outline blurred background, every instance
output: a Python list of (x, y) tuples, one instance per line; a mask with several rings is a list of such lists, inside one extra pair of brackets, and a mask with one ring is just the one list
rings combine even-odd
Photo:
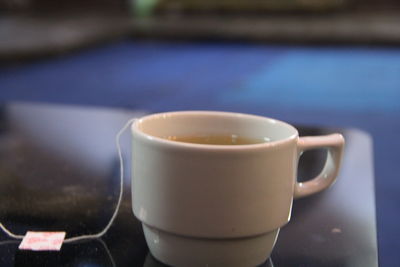
[(362, 129), (372, 135), (374, 147), (379, 253), (380, 266), (397, 266), (400, 261), (398, 240), (400, 220), (398, 205), (400, 201), (400, 181), (398, 177), (398, 153), (400, 146), (400, 2), (391, 0), (160, 0), (0, 0), (0, 100), (3, 104), (12, 101), (24, 101), (126, 108), (151, 112), (188, 109), (209, 109), (252, 113), (276, 118), (297, 124), (354, 128)]

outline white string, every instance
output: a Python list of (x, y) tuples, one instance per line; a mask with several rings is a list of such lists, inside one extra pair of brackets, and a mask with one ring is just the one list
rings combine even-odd
[(23, 239), (24, 235), (19, 235), (15, 234), (10, 231), (0, 222), (0, 227), (10, 238), (19, 239)]
[(96, 239), (96, 241), (100, 242), (102, 244), (106, 251), (108, 255), (110, 260), (113, 267), (116, 267), (116, 264), (112, 255), (109, 249), (108, 248), (107, 244), (101, 239)]
[(13, 244), (17, 244), (21, 241), (17, 240), (7, 240), (3, 241), (0, 241), (0, 246), (3, 245)]
[[(77, 241), (85, 239), (94, 239), (102, 237), (109, 229), (115, 220), (119, 210), (122, 199), (123, 194), (124, 176), (124, 169), (123, 160), (120, 143), (120, 137), (125, 131), (136, 119), (134, 118), (128, 121), (118, 132), (115, 139), (120, 163), (120, 181), (119, 194), (118, 201), (113, 214), (108, 223), (103, 229), (103, 230), (95, 234), (82, 235), (74, 237), (66, 238), (63, 243), (68, 243)], [(19, 235), (13, 233), (9, 230), (0, 222), (0, 227), (10, 238), (19, 239), (23, 239), (25, 235)]]

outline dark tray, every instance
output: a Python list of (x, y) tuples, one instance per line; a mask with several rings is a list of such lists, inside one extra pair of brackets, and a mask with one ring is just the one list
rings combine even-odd
[[(33, 104), (7, 104), (0, 109), (0, 221), (13, 231), (23, 235), (27, 230), (62, 230), (67, 232), (67, 236), (95, 233), (101, 230), (111, 217), (118, 196), (119, 166), (115, 144), (115, 135), (129, 118), (143, 114), (124, 110)], [(346, 149), (342, 169), (336, 184), (325, 192), (294, 202), (292, 218), (289, 224), (282, 228), (278, 241), (270, 259), (261, 266), (325, 266), (377, 266), (377, 252), (374, 185), (371, 139), (366, 133), (353, 129), (332, 129), (313, 127), (298, 127), (300, 135), (318, 135), (338, 131), (343, 133), (346, 139)], [(0, 233), (0, 266), (158, 266), (165, 266), (155, 260), (148, 251), (140, 224), (131, 211), (129, 164), (126, 164), (125, 191), (123, 202), (117, 219), (107, 234), (101, 239), (64, 244), (60, 252), (35, 252), (18, 250), (19, 241), (9, 240), (4, 233)], [(306, 152), (299, 162), (299, 179), (312, 177), (320, 171), (325, 156), (324, 151)], [(130, 134), (125, 132), (122, 142), (126, 163), (130, 161)]]

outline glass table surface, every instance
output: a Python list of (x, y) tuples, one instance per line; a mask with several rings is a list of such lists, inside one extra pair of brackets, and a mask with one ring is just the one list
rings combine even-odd
[[(112, 214), (118, 198), (119, 174), (119, 165), (114, 136), (129, 118), (142, 116), (145, 112), (117, 109), (25, 103), (9, 103), (1, 105), (0, 112), (0, 221), (15, 233), (24, 234), (27, 230), (46, 231), (67, 231), (67, 237), (98, 232), (106, 225)], [(372, 140), (367, 133), (354, 129), (341, 129), (297, 126), (301, 136), (308, 135), (317, 135), (339, 131), (346, 137), (345, 155), (341, 171), (336, 184), (326, 191), (310, 197), (294, 201), (291, 221), (282, 228), (276, 245), (270, 258), (262, 266), (294, 266), (298, 267), (331, 266), (361, 267), (378, 266), (377, 252)], [(18, 249), (19, 241), (8, 238), (4, 233), (0, 232), (0, 266), (164, 266), (149, 253), (139, 221), (134, 217), (131, 207), (130, 182), (130, 135), (127, 130), (122, 139), (122, 143), (125, 165), (124, 195), (120, 210), (115, 222), (103, 238), (64, 244), (59, 252), (37, 252)], [(321, 169), (325, 156), (324, 151), (316, 150), (305, 153), (300, 159), (298, 173), (299, 179), (314, 177)]]

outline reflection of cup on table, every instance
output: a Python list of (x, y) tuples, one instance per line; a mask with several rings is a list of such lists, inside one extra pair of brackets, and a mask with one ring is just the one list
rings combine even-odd
[[(344, 140), (340, 134), (299, 138), (297, 130), (290, 125), (283, 122), (258, 116), (235, 113), (198, 111), (160, 113), (146, 116), (138, 120), (132, 125), (133, 143), (133, 175), (132, 179), (133, 209), (135, 216), (142, 222), (146, 240), (152, 254), (159, 260), (170, 265), (183, 266), (255, 266), (265, 261), (269, 256), (275, 244), (280, 228), (289, 222), (293, 198), (305, 196), (318, 192), (328, 187), (335, 181), (341, 162)], [(305, 183), (296, 182), (297, 163), (302, 151), (316, 148), (327, 148), (328, 154), (325, 165), (320, 175)], [(239, 139), (246, 140), (245, 144), (234, 144)]]
[[(165, 267), (168, 266), (158, 261), (149, 253), (148, 253), (146, 257), (144, 262), (143, 267)], [(268, 258), (265, 262), (258, 266), (259, 267), (274, 267), (274, 266), (273, 262), (271, 258)]]

